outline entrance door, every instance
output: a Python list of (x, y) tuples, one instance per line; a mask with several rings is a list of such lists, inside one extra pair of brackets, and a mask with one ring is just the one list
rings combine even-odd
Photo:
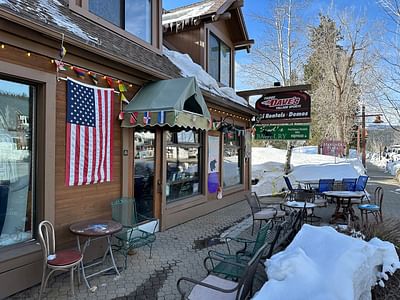
[(138, 213), (148, 217), (154, 217), (153, 202), (154, 186), (155, 164), (155, 132), (151, 130), (143, 130), (136, 129), (134, 136), (134, 145), (135, 149), (134, 166), (134, 196)]

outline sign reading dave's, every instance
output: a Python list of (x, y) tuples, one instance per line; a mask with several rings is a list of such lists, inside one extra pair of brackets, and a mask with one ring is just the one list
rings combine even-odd
[(310, 116), (311, 99), (309, 95), (302, 91), (293, 91), (289, 92), (279, 92), (272, 94), (266, 94), (256, 102), (256, 109), (259, 111), (260, 123), (266, 124), (271, 123), (280, 123), (303, 122), (310, 122)]

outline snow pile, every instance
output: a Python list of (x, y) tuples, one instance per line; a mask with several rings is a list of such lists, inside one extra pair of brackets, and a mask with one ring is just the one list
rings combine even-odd
[[(283, 300), (352, 300), (371, 299), (371, 288), (377, 283), (384, 285), (383, 280), (389, 278), (387, 273), (391, 274), (400, 267), (399, 259), (393, 244), (375, 238), (368, 242), (341, 234), (330, 227), (316, 227), (305, 224), (290, 245), (285, 250), (274, 255), (265, 263), (268, 280), (253, 299)], [(378, 271), (382, 265), (383, 272)]]
[[(355, 178), (366, 173), (361, 163), (358, 159), (353, 159), (337, 158), (330, 156), (308, 153), (316, 153), (312, 148), (307, 146), (304, 150), (297, 148), (292, 154), (291, 162), (293, 171), (288, 175), (294, 185), (297, 180), (312, 180), (317, 181), (322, 178), (333, 178), (339, 180), (343, 178)], [(252, 190), (261, 196), (275, 194), (287, 188), (282, 176), (284, 175), (284, 167), (287, 151), (269, 147), (252, 147), (252, 178), (259, 180), (257, 184), (252, 186)]]
[(214, 4), (214, 1), (203, 3), (199, 3), (198, 5), (185, 8), (172, 12), (168, 12), (162, 15), (162, 25), (166, 27), (170, 27), (172, 28), (174, 24), (182, 26), (186, 24), (193, 23), (193, 19), (200, 16), (205, 14)]
[(240, 97), (236, 94), (235, 90), (229, 87), (220, 87), (215, 79), (210, 75), (199, 65), (192, 61), (189, 55), (170, 50), (163, 46), (163, 52), (181, 71), (182, 76), (187, 77), (195, 77), (200, 87), (222, 97), (227, 98), (241, 105), (248, 106), (247, 102), (244, 98)]

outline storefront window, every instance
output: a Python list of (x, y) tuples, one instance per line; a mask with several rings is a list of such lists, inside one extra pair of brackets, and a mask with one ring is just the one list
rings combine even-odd
[(223, 186), (227, 187), (242, 183), (242, 158), (241, 141), (239, 131), (234, 128), (224, 134), (224, 142), (223, 175)]
[(13, 81), (0, 79), (0, 248), (19, 243), (32, 239), (34, 199), (32, 191), (32, 119), (35, 90), (33, 86)]
[(166, 195), (167, 203), (195, 195), (201, 193), (200, 175), (201, 167), (200, 163), (201, 159), (200, 142), (199, 131), (180, 131), (176, 132), (170, 131), (166, 132), (167, 145), (166, 149), (167, 161), (167, 174)]

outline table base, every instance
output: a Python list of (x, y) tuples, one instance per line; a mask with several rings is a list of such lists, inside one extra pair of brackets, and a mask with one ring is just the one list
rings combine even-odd
[[(95, 286), (91, 286), (88, 279), (92, 277), (114, 269), (117, 275), (117, 276), (121, 276), (115, 262), (114, 256), (113, 256), (111, 240), (110, 236), (102, 236), (95, 238), (88, 237), (83, 246), (81, 251), (81, 245), (80, 240), (78, 235), (77, 238), (78, 250), (82, 252), (83, 257), (86, 249), (90, 244), (92, 240), (95, 240), (105, 238), (107, 241), (107, 247), (101, 260), (88, 265), (84, 265), (83, 259), (80, 264), (80, 269), (82, 270), (82, 274), (86, 285), (90, 291), (94, 292), (98, 288)], [(86, 269), (102, 264), (103, 264), (108, 254), (110, 254), (111, 262), (112, 260), (112, 265), (101, 270), (87, 275), (86, 273)]]

